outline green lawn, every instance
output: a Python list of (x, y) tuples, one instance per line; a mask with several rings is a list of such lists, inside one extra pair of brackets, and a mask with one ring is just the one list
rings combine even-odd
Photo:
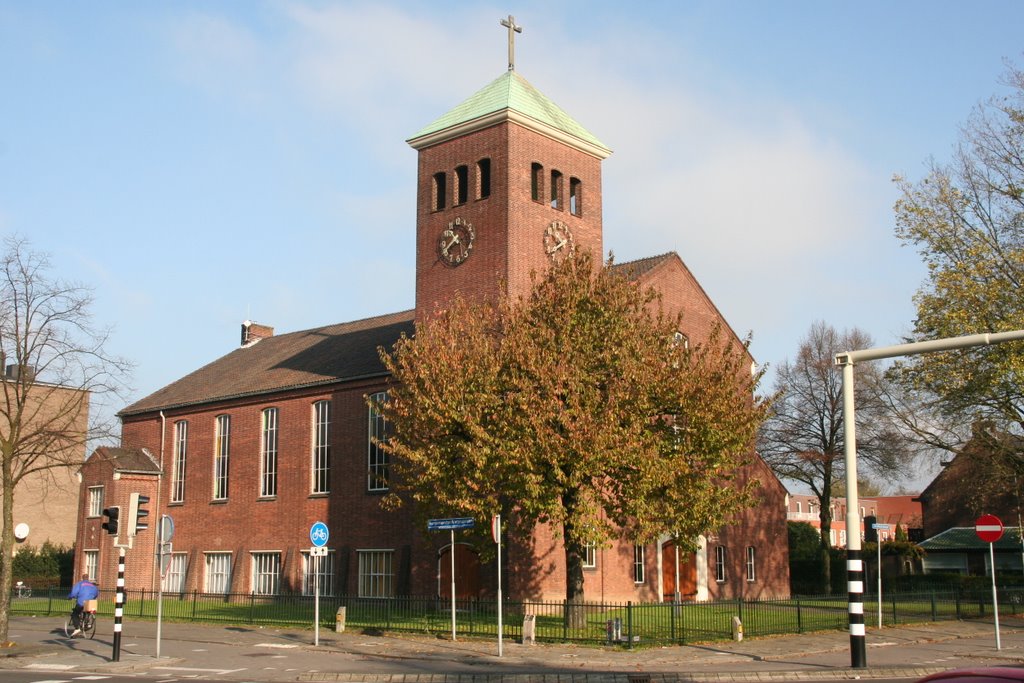
[[(524, 614), (534, 614), (536, 639), (550, 641), (605, 642), (609, 622), (617, 619), (623, 640), (631, 635), (641, 643), (687, 643), (726, 640), (732, 637), (733, 617), (741, 618), (745, 637), (846, 629), (848, 625), (846, 595), (830, 597), (759, 601), (727, 601), (675, 604), (586, 604), (568, 616), (563, 603), (507, 603), (504, 612), (504, 636), (514, 638), (521, 637)], [(164, 595), (162, 617), (169, 621), (300, 627), (313, 627), (314, 600), (307, 596), (206, 595), (193, 593)], [(324, 597), (320, 603), (321, 627), (333, 628), (338, 606), (345, 605), (347, 629), (445, 634), (451, 631), (450, 602), (423, 598), (370, 599)], [(886, 625), (985, 616), (992, 610), (983, 593), (958, 598), (952, 593), (883, 596), (883, 621)], [(467, 636), (493, 636), (497, 633), (496, 603), (486, 601), (462, 601), (456, 613), (457, 633)], [(55, 590), (49, 595), (12, 599), (11, 610), (13, 614), (64, 615), (73, 607), (64, 590)], [(154, 592), (129, 592), (124, 610), (125, 619), (155, 619), (158, 611)], [(99, 617), (104, 620), (113, 618), (114, 606), (112, 591), (101, 594)], [(865, 620), (869, 625), (877, 623), (877, 603), (869, 598), (864, 603)], [(1020, 596), (999, 607), (1001, 612), (1019, 614)]]

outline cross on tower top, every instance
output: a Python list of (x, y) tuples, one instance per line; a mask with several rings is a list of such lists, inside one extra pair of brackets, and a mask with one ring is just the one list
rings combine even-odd
[(514, 71), (514, 33), (522, 33), (522, 27), (516, 24), (513, 16), (509, 15), (506, 19), (501, 20), (500, 24), (508, 29), (508, 71)]

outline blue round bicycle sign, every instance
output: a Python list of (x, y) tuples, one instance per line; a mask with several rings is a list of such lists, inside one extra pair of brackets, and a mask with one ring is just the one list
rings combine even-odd
[(324, 522), (316, 521), (311, 527), (309, 536), (311, 541), (314, 546), (319, 547), (325, 546), (329, 538), (329, 531), (327, 526)]

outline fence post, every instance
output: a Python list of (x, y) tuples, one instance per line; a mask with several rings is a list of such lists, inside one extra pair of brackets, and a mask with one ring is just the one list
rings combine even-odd
[[(683, 606), (679, 601), (675, 601), (674, 613), (678, 614), (679, 622), (679, 634), (680, 644), (686, 644), (687, 640), (685, 612)], [(697, 610), (697, 603), (694, 603), (694, 609)]]
[(801, 603), (799, 597), (796, 600), (797, 632), (799, 633), (803, 633), (802, 622), (802, 618)]
[(198, 589), (194, 589), (193, 593), (192, 608), (192, 613), (191, 617), (194, 622), (196, 615), (196, 609), (197, 603)]
[(936, 599), (935, 592), (934, 588), (931, 592), (931, 618), (933, 622), (937, 620), (937, 616)]
[(53, 591), (52, 587), (48, 589), (48, 599), (47, 616), (50, 616), (52, 613)]
[(633, 645), (633, 616), (632, 601), (627, 601), (627, 649), (632, 649)]
[(959, 620), (962, 619), (961, 604), (961, 594), (958, 588), (955, 593), (955, 603), (957, 619)]
[(897, 607), (897, 602), (896, 595), (894, 594), (892, 595), (893, 617), (893, 624), (894, 626), (898, 624)]
[(250, 600), (249, 619), (248, 623), (253, 625), (254, 621), (255, 595), (254, 590), (250, 594)]
[(670, 607), (670, 638), (672, 642), (676, 642), (676, 603), (674, 599)]

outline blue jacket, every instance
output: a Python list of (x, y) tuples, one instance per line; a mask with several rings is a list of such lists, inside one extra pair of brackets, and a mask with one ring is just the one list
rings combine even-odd
[(78, 606), (84, 606), (85, 602), (97, 598), (99, 594), (99, 589), (93, 582), (83, 579), (74, 585), (68, 597), (77, 599)]

